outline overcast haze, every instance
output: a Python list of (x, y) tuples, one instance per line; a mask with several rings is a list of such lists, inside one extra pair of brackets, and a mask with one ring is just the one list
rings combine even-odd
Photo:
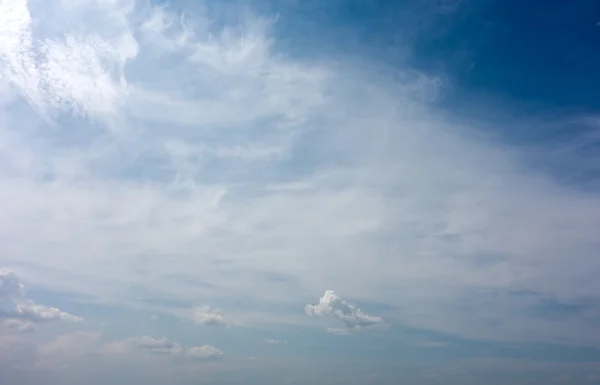
[(358, 1), (0, 0), (0, 385), (145, 384), (499, 384), (600, 384), (600, 173), (600, 71), (600, 4), (593, 0), (572, 2), (467, 0)]

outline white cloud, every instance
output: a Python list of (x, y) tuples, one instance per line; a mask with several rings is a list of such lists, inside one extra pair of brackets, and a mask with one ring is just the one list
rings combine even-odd
[(8, 322), (11, 326), (10, 330), (23, 331), (32, 331), (33, 325), (29, 322), (59, 320), (74, 322), (80, 322), (84, 320), (83, 318), (64, 312), (57, 308), (38, 304), (26, 298), (24, 287), (20, 279), (13, 271), (4, 268), (0, 270), (0, 321)]
[(18, 304), (14, 313), (17, 316), (24, 317), (33, 320), (45, 321), (50, 320), (59, 320), (57, 319), (73, 322), (82, 322), (84, 319), (80, 317), (64, 312), (57, 308), (36, 304), (30, 301), (26, 302), (28, 303)]
[(346, 335), (349, 333), (348, 329), (334, 328), (327, 328), (326, 330), (328, 333), (340, 335)]
[[(5, 261), (13, 261), (40, 286), (89, 296), (112, 304), (146, 306), (132, 287), (153, 297), (180, 300), (188, 310), (199, 299), (228, 310), (227, 318), (265, 322), (305, 323), (305, 319), (277, 312), (297, 306), (316, 290), (330, 286), (359, 302), (384, 304), (386, 321), (487, 339), (530, 340), (566, 340), (598, 345), (593, 319), (600, 309), (592, 300), (585, 316), (562, 322), (529, 316), (528, 310), (549, 300), (574, 305), (599, 296), (600, 282), (596, 277), (600, 204), (598, 195), (558, 181), (529, 167), (528, 153), (477, 136), (479, 122), (448, 116), (427, 103), (439, 90), (439, 80), (402, 67), (392, 76), (348, 61), (295, 59), (280, 52), (269, 21), (254, 16), (239, 25), (214, 26), (210, 14), (176, 16), (164, 9), (118, 1), (78, 2), (4, 0), (0, 4), (0, 233)], [(29, 318), (70, 319), (64, 312), (30, 303), (17, 296), (20, 287), (0, 287), (0, 298), (16, 298)], [(353, 314), (351, 308), (317, 304), (311, 308), (314, 314), (332, 312), (349, 328), (373, 323), (377, 317)], [(175, 310), (166, 306), (149, 310), (160, 314)], [(222, 315), (205, 318), (220, 325)]]
[(96, 118), (106, 118), (114, 115), (125, 101), (126, 85), (122, 72), (124, 64), (135, 57), (138, 49), (134, 38), (129, 34), (124, 34), (114, 41), (107, 40), (93, 34), (80, 37), (67, 34), (63, 38), (34, 40), (33, 23), (27, 0), (5, 0), (0, 6), (0, 22), (3, 26), (0, 30), (0, 53), (3, 75), (5, 81), (32, 104), (36, 110), (49, 119), (55, 109)]
[(137, 348), (149, 351), (151, 353), (168, 355), (177, 358), (181, 358), (201, 361), (204, 360), (214, 360), (223, 358), (224, 354), (221, 350), (213, 346), (207, 345), (193, 346), (186, 349), (180, 343), (172, 341), (164, 337), (158, 339), (148, 336), (144, 336), (138, 339), (134, 339), (130, 340)]
[(158, 339), (148, 336), (143, 336), (135, 343), (138, 348), (149, 350), (153, 353), (162, 354), (177, 355), (182, 353), (182, 348), (181, 344), (172, 341), (164, 337)]
[(212, 360), (219, 359), (223, 358), (224, 354), (221, 350), (212, 346), (208, 345), (203, 345), (201, 346), (194, 346), (189, 348), (186, 353), (186, 357), (197, 360)]
[(77, 114), (87, 114), (95, 118), (99, 117), (103, 118), (116, 114), (126, 101), (126, 82), (119, 83), (119, 77), (124, 80), (123, 74), (115, 74), (111, 72), (121, 70), (125, 62), (136, 56), (137, 52), (137, 45), (134, 38), (130, 35), (125, 35), (115, 42), (108, 42), (96, 36), (87, 36), (81, 39), (73, 36), (66, 36), (64, 41), (48, 41), (42, 49), (45, 57), (44, 61), (39, 64), (42, 71), (41, 78), (47, 85), (46, 101), (56, 107), (63, 110), (69, 110)]
[(212, 326), (222, 326), (227, 324), (224, 317), (220, 314), (218, 309), (214, 309), (209, 306), (204, 305), (194, 309), (194, 321), (198, 324)]
[(286, 340), (270, 339), (265, 339), (265, 343), (267, 344), (276, 345), (283, 345), (287, 344), (287, 342)]
[(306, 314), (320, 316), (331, 316), (336, 318), (342, 322), (347, 328), (354, 329), (358, 329), (382, 323), (383, 321), (380, 317), (370, 316), (364, 313), (359, 309), (343, 300), (332, 290), (327, 290), (320, 299), (318, 305), (305, 305)]

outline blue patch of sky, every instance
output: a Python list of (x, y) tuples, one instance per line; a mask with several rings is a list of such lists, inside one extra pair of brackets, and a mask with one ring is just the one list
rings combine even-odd
[[(423, 64), (441, 60), (462, 86), (505, 96), (511, 99), (540, 102), (548, 106), (600, 108), (596, 84), (600, 81), (600, 53), (597, 48), (600, 43), (600, 29), (597, 24), (600, 16), (600, 3), (594, 0), (585, 0), (574, 2), (537, 0), (525, 2), (510, 0), (489, 2), (487, 6), (475, 10), (459, 21), (442, 36), (431, 37), (428, 33), (421, 37), (416, 49), (418, 61)], [(469, 4), (465, 9), (473, 9)]]
[[(274, 26), (275, 47), (298, 60), (324, 59), (361, 63), (389, 74), (411, 67), (431, 75), (439, 75), (451, 86), (444, 88), (437, 104), (459, 120), (473, 119), (479, 129), (501, 141), (513, 146), (531, 146), (531, 165), (568, 183), (583, 184), (598, 179), (597, 139), (589, 138), (599, 129), (596, 125), (572, 119), (595, 114), (600, 108), (597, 86), (600, 81), (600, 24), (600, 3), (594, 0), (571, 2), (534, 0), (523, 3), (515, 0), (453, 1), (383, 1), (334, 0), (329, 2), (271, 0), (242, 2), (232, 1), (216, 4), (212, 8), (231, 7), (252, 9), (263, 15), (279, 16)], [(582, 148), (573, 149), (571, 144), (586, 142)], [(189, 2), (180, 1), (182, 9), (189, 6)], [(570, 151), (555, 150), (569, 146)]]
[[(392, 74), (398, 69), (414, 68), (429, 74), (442, 76), (451, 86), (443, 89), (438, 104), (460, 120), (468, 118), (489, 122), (489, 125), (477, 124), (480, 129), (511, 145), (527, 145), (553, 149), (590, 136), (599, 129), (593, 125), (571, 119), (595, 113), (600, 109), (597, 86), (600, 81), (600, 53), (597, 49), (600, 44), (600, 3), (594, 0), (570, 2), (536, 0), (522, 3), (515, 0), (453, 1), (386, 1), (335, 0), (328, 2), (279, 0), (257, 1), (206, 2), (215, 27), (237, 22), (244, 10), (252, 10), (259, 14), (279, 18), (273, 26), (275, 48), (298, 60), (323, 59), (342, 61), (348, 60), (356, 65), (362, 61), (368, 66)], [(553, 151), (547, 156), (533, 155), (531, 161), (533, 166), (571, 183), (581, 183), (598, 179), (598, 166), (589, 159), (597, 154), (598, 140), (588, 138), (585, 148), (564, 152)], [(173, 9), (194, 10), (198, 7), (186, 0), (169, 3)], [(232, 12), (218, 12), (229, 7)]]
[(594, 0), (585, 0), (574, 2), (533, 0), (523, 3), (515, 0), (453, 1), (373, 1), (339, 0), (328, 2), (307, 1), (303, 2), (277, 1), (258, 2), (258, 8), (280, 16), (276, 31), (282, 45), (291, 53), (323, 56), (323, 52), (330, 54), (353, 54), (394, 64), (409, 62), (420, 69), (434, 73), (447, 72), (460, 87), (475, 91), (479, 90), (502, 95), (510, 99), (537, 101), (557, 106), (600, 108), (596, 84), (600, 79), (600, 53), (597, 48), (600, 43), (600, 3)]

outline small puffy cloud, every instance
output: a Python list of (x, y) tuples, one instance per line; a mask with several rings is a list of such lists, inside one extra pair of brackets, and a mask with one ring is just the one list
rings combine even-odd
[(12, 330), (19, 332), (32, 330), (34, 326), (27, 323), (43, 321), (62, 320), (72, 322), (82, 322), (84, 319), (56, 308), (38, 304), (33, 301), (26, 298), (24, 285), (14, 271), (6, 269), (0, 269), (0, 322), (4, 323), (10, 320), (9, 324)]
[(278, 345), (287, 344), (287, 342), (286, 340), (270, 339), (265, 339), (264, 343), (265, 342), (267, 344), (274, 345)]
[(156, 314), (152, 314), (149, 318), (152, 320), (157, 320), (158, 318), (158, 316)]
[[(360, 329), (369, 326), (382, 323), (382, 319), (380, 317), (370, 316), (364, 313), (358, 308), (348, 303), (342, 299), (332, 290), (327, 290), (316, 305), (306, 305), (305, 310), (308, 315), (317, 316), (331, 316), (336, 318), (343, 322), (347, 329)], [(330, 329), (329, 331), (338, 329)]]
[(346, 335), (349, 333), (347, 329), (337, 328), (327, 328), (326, 330), (328, 333), (340, 335)]
[(186, 353), (186, 357), (191, 359), (198, 360), (215, 360), (223, 358), (224, 354), (221, 350), (213, 346), (207, 345), (203, 345), (201, 346), (194, 346), (189, 348)]
[(204, 305), (194, 309), (194, 321), (198, 324), (210, 326), (223, 326), (227, 324), (224, 318), (220, 313), (218, 309), (214, 309), (209, 306)]

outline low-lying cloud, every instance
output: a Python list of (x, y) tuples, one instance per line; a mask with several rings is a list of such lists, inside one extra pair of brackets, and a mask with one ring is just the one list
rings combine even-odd
[(83, 322), (83, 318), (63, 311), (57, 308), (38, 304), (31, 300), (26, 298), (25, 289), (24, 285), (14, 271), (3, 268), (0, 271), (0, 322), (7, 328), (10, 326), (9, 330), (20, 331), (31, 331), (34, 327), (33, 322), (60, 320), (72, 322)]
[(223, 351), (213, 346), (207, 345), (201, 345), (184, 348), (180, 343), (172, 341), (164, 337), (160, 338), (155, 338), (148, 336), (144, 336), (138, 339), (132, 339), (131, 341), (137, 348), (148, 351), (155, 354), (168, 355), (175, 358), (205, 361), (222, 359), (224, 355)]
[(209, 306), (204, 305), (194, 309), (194, 322), (198, 324), (210, 326), (224, 326), (228, 324), (225, 319), (218, 309), (214, 309)]
[[(358, 308), (348, 303), (341, 298), (333, 290), (327, 290), (316, 305), (306, 305), (305, 310), (308, 315), (327, 317), (333, 317), (341, 321), (348, 329), (359, 329), (382, 323), (383, 321), (380, 317), (367, 315)], [(328, 329), (328, 331), (335, 333), (336, 329)]]

